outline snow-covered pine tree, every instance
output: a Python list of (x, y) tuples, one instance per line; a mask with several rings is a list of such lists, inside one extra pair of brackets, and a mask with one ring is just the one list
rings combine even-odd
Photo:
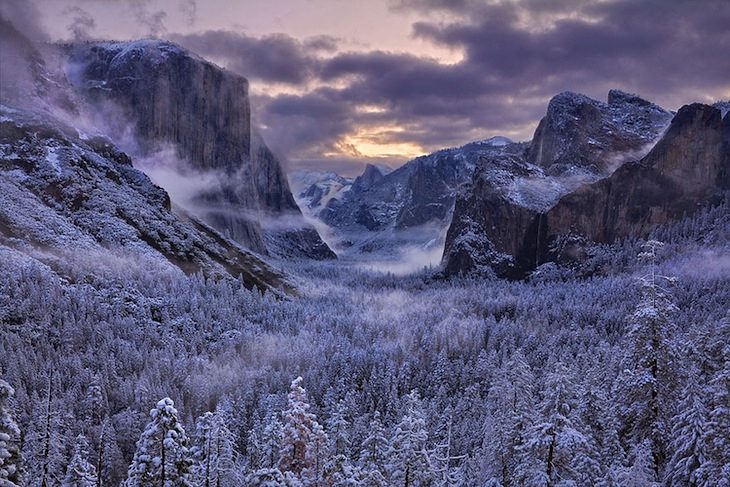
[(360, 473), (357, 468), (353, 467), (348, 458), (343, 453), (332, 457), (328, 460), (324, 469), (322, 486), (333, 487), (361, 487), (360, 477)]
[(696, 486), (700, 484), (697, 477), (698, 469), (706, 462), (707, 450), (705, 443), (708, 418), (708, 413), (697, 379), (699, 374), (697, 366), (690, 366), (684, 378), (685, 385), (682, 391), (682, 399), (678, 407), (678, 411), (672, 420), (670, 451), (672, 455), (669, 461), (665, 477), (665, 485), (672, 487)]
[(65, 476), (60, 487), (95, 487), (98, 481), (96, 468), (89, 462), (89, 443), (85, 436), (79, 435), (76, 440), (73, 455), (66, 470)]
[(383, 487), (387, 485), (385, 477), (389, 444), (387, 434), (380, 418), (380, 412), (376, 410), (369, 424), (368, 435), (363, 442), (359, 460), (359, 464), (363, 485), (367, 487)]
[(0, 487), (18, 487), (21, 485), (22, 473), (22, 459), (19, 445), (20, 439), (20, 430), (14, 418), (10, 403), (15, 393), (13, 388), (4, 380), (0, 378)]
[(648, 443), (654, 465), (655, 476), (658, 477), (666, 462), (669, 433), (668, 421), (672, 418), (672, 394), (677, 385), (677, 362), (673, 338), (675, 334), (671, 316), (677, 311), (666, 286), (676, 284), (676, 279), (656, 274), (656, 255), (663, 244), (651, 240), (643, 245), (644, 251), (639, 257), (649, 261), (650, 272), (640, 280), (642, 287), (642, 296), (631, 317), (628, 330), (624, 338), (624, 355), (622, 359), (622, 370), (617, 380), (616, 396), (620, 398), (619, 413), (622, 423), (622, 436), (627, 445), (636, 445)]
[(278, 465), (280, 452), (282, 447), (283, 429), (284, 427), (278, 417), (278, 413), (268, 404), (264, 419), (257, 419), (254, 423), (252, 428), (249, 432), (248, 440), (249, 466), (252, 470), (266, 469), (270, 469), (274, 468)]
[(294, 478), (285, 476), (278, 468), (262, 468), (248, 475), (245, 480), (245, 485), (248, 487), (302, 487), (302, 483)]
[(240, 484), (235, 467), (235, 436), (228, 427), (225, 420), (224, 414), (220, 409), (215, 412), (207, 412), (197, 420), (195, 433), (190, 451), (193, 463), (191, 471), (194, 485), (202, 487), (232, 487)]
[(621, 478), (618, 485), (622, 487), (659, 487), (660, 485), (656, 476), (654, 456), (652, 452), (651, 439), (647, 439), (633, 447), (629, 457), (631, 465), (625, 472)]
[(396, 426), (391, 441), (391, 449), (389, 453), (390, 468), (390, 485), (396, 486), (417, 487), (429, 485), (433, 477), (432, 466), (427, 447), (428, 435), (422, 401), (418, 392), (414, 390), (405, 397), (406, 405), (405, 412), (400, 421)]
[(457, 462), (464, 460), (467, 455), (455, 455), (453, 451), (452, 436), (452, 432), (453, 418), (449, 407), (444, 413), (448, 420), (443, 424), (440, 432), (441, 440), (434, 448), (431, 454), (435, 481), (434, 482), (436, 487), (451, 487), (463, 485), (463, 477), (461, 469), (453, 465)]
[(589, 443), (575, 421), (578, 398), (574, 385), (575, 379), (565, 365), (559, 362), (555, 365), (555, 370), (546, 376), (543, 399), (538, 406), (537, 422), (528, 430), (524, 444), (520, 448), (525, 467), (519, 481), (525, 485), (542, 485), (553, 486), (563, 482), (582, 487), (591, 487), (600, 474), (598, 465), (594, 458), (598, 454), (589, 450)]
[(349, 458), (351, 444), (349, 430), (350, 432), (350, 422), (346, 419), (347, 411), (347, 405), (344, 400), (339, 400), (337, 405), (331, 416), (327, 422), (327, 427), (331, 441), (331, 445), (330, 449), (332, 456), (343, 455)]
[(515, 480), (519, 475), (520, 457), (520, 448), (525, 444), (527, 432), (534, 422), (535, 401), (533, 388), (534, 375), (521, 350), (516, 350), (502, 370), (496, 377), (489, 393), (489, 414), (485, 422), (483, 448), (484, 454), (483, 477), (487, 485), (510, 487), (516, 485)]
[(188, 446), (188, 440), (184, 429), (178, 419), (178, 414), (173, 402), (170, 398), (164, 398), (158, 402), (155, 408), (150, 411), (151, 420), (146, 427), (137, 443), (137, 448), (132, 462), (128, 470), (128, 477), (124, 483), (124, 487), (192, 487), (191, 472), (192, 461)]
[(624, 472), (626, 459), (625, 451), (619, 442), (618, 423), (613, 410), (613, 400), (607, 396), (611, 389), (607, 386), (609, 380), (606, 373), (605, 365), (599, 366), (605, 362), (599, 362), (586, 375), (580, 388), (577, 414), (580, 422), (584, 426), (589, 450), (594, 452), (595, 458), (601, 470), (601, 475), (593, 482), (596, 487), (614, 487)]
[(278, 467), (282, 473), (290, 472), (299, 477), (304, 469), (310, 467), (308, 455), (308, 450), (317, 416), (307, 411), (310, 407), (305, 389), (300, 385), (303, 381), (302, 377), (298, 377), (291, 382), (287, 408), (284, 412), (284, 425), (281, 450)]
[(718, 371), (710, 382), (708, 390), (710, 407), (708, 414), (709, 420), (707, 424), (703, 441), (707, 449), (707, 456), (706, 461), (697, 471), (698, 486), (705, 487), (713, 486), (722, 487), (730, 487), (730, 438), (727, 433), (730, 429), (730, 345), (726, 344), (724, 352), (726, 356), (723, 367)]
[(62, 418), (54, 399), (57, 394), (53, 368), (48, 375), (48, 383), (45, 399), (33, 394), (34, 411), (24, 440), (23, 457), (26, 463), (27, 483), (30, 487), (45, 487), (59, 483), (65, 471), (66, 461), (65, 455), (66, 445), (62, 432), (63, 428)]
[(325, 467), (329, 459), (329, 439), (323, 427), (315, 419), (312, 424), (312, 429), (311, 434), (306, 446), (305, 467), (301, 473), (301, 479), (305, 486), (313, 486), (318, 487), (326, 485), (323, 483)]

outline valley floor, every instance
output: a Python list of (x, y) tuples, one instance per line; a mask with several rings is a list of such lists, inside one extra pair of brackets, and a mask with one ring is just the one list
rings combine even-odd
[(576, 271), (544, 265), (525, 283), (482, 278), (441, 279), (433, 270), (403, 277), (344, 267), (338, 263), (286, 263), (300, 295), (288, 298), (248, 291), (237, 280), (193, 278), (166, 267), (153, 273), (128, 263), (100, 268), (86, 262), (50, 265), (16, 249), (0, 246), (0, 378), (0, 412), (17, 426), (0, 445), (6, 467), (18, 456), (26, 485), (56, 484), (85, 470), (88, 480), (100, 475), (105, 485), (138, 485), (143, 472), (153, 472), (159, 431), (175, 431), (180, 485), (201, 485), (214, 474), (222, 485), (511, 485), (686, 485), (719, 485), (730, 463), (730, 315), (730, 224), (726, 205), (656, 233), (666, 244), (656, 252), (655, 276), (677, 276), (676, 286), (660, 278), (639, 280), (652, 270), (651, 262), (639, 259), (643, 242), (629, 241), (593, 248), (589, 262)]

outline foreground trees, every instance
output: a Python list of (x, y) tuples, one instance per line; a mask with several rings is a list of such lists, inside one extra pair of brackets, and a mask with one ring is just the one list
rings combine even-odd
[[(665, 297), (676, 306), (662, 319), (662, 299), (651, 299), (651, 286), (638, 293), (632, 276), (648, 266), (635, 260), (639, 244), (630, 240), (605, 249), (602, 262), (607, 274), (578, 280), (561, 274), (535, 276), (526, 282), (468, 279), (449, 281), (419, 277), (376, 276), (332, 266), (316, 266), (301, 272), (305, 297), (278, 298), (246, 292), (236, 281), (137, 270), (114, 262), (114, 268), (78, 270), (60, 258), (47, 265), (12, 261), (0, 245), (0, 373), (16, 392), (8, 410), (19, 430), (8, 436), (26, 468), (11, 481), (27, 487), (46, 482), (59, 486), (69, 474), (89, 482), (92, 465), (105, 486), (123, 483), (134, 460), (144, 463), (137, 446), (152, 419), (147, 412), (161, 397), (174, 397), (178, 422), (187, 433), (188, 482), (194, 485), (365, 485), (369, 486), (434, 485), (592, 485), (602, 487), (632, 485), (720, 485), (729, 474), (730, 344), (730, 281), (722, 266), (730, 250), (720, 244), (712, 250), (690, 253), (694, 241), (730, 240), (730, 217), (718, 215), (712, 222), (676, 230), (683, 237), (657, 251), (655, 275), (679, 273), (681, 280)], [(89, 447), (74, 448), (79, 435), (85, 436)], [(133, 467), (130, 482), (142, 474)], [(654, 282), (670, 290), (665, 279)]]
[(22, 473), (22, 465), (20, 447), (20, 430), (15, 421), (10, 402), (15, 394), (14, 389), (5, 381), (0, 378), (0, 487), (16, 487), (21, 485)]
[(191, 471), (192, 460), (185, 431), (178, 418), (178, 414), (173, 402), (170, 398), (164, 398), (158, 402), (155, 408), (150, 411), (151, 420), (146, 427), (140, 439), (137, 443), (137, 449), (128, 471), (128, 477), (124, 484), (125, 487), (193, 487)]

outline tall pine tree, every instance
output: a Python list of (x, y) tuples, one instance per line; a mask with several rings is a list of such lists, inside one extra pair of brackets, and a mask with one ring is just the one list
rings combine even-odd
[(618, 378), (616, 395), (622, 399), (618, 411), (623, 424), (621, 432), (626, 445), (648, 445), (656, 478), (665, 465), (670, 431), (669, 422), (673, 414), (672, 407), (673, 393), (677, 385), (677, 362), (673, 339), (674, 331), (672, 316), (677, 310), (666, 287), (675, 284), (676, 279), (658, 275), (656, 271), (656, 254), (663, 244), (655, 241), (650, 241), (643, 245), (645, 251), (639, 256), (649, 261), (650, 272), (640, 280), (642, 287), (641, 298), (631, 317), (629, 329), (624, 339), (624, 355), (622, 359), (622, 370)]
[(124, 483), (124, 487), (192, 487), (191, 472), (192, 461), (188, 446), (188, 440), (184, 429), (178, 419), (178, 414), (173, 402), (170, 398), (165, 398), (158, 402), (155, 408), (150, 413), (152, 419), (146, 427), (137, 443), (137, 448), (131, 465), (128, 470), (128, 478)]
[(74, 448), (74, 453), (66, 470), (66, 474), (60, 487), (95, 487), (98, 481), (96, 468), (89, 462), (89, 444), (85, 436), (79, 435), (76, 440)]
[(21, 485), (22, 469), (21, 453), (19, 445), (20, 439), (20, 430), (15, 421), (12, 411), (10, 402), (15, 394), (14, 389), (4, 380), (0, 379), (0, 487), (17, 487)]

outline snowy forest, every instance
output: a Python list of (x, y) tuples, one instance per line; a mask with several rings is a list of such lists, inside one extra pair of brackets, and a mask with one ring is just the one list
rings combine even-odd
[(298, 295), (288, 297), (248, 290), (237, 279), (209, 279), (172, 270), (142, 268), (119, 254), (116, 261), (99, 262), (84, 255), (61, 255), (52, 267), (0, 247), (0, 486), (493, 486), (730, 486), (730, 202), (653, 232), (648, 241), (628, 240), (591, 247), (587, 262), (570, 266), (542, 265), (523, 282), (471, 276), (445, 280), (432, 268), (407, 277), (375, 273), (342, 262), (285, 264), (297, 283)]

